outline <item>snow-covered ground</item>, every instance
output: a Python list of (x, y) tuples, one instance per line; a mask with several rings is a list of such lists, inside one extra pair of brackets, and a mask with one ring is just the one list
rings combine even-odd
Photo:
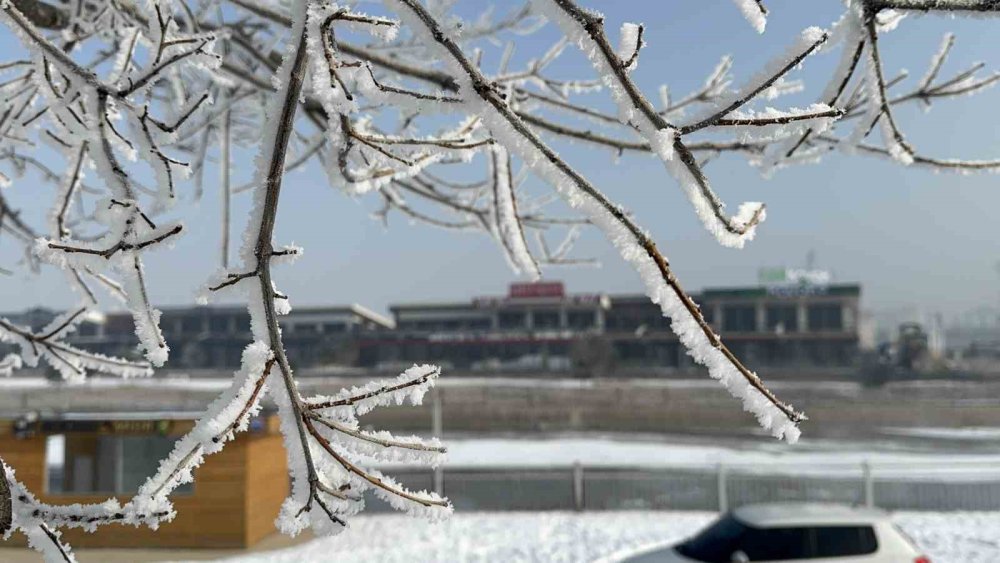
[[(441, 524), (431, 524), (400, 515), (372, 515), (353, 518), (348, 529), (338, 536), (315, 540), (294, 548), (242, 557), (230, 560), (251, 563), (346, 562), (486, 562), (551, 561), (555, 562), (616, 561), (647, 548), (673, 543), (691, 534), (709, 522), (715, 515), (703, 512), (650, 512), (535, 513), (473, 513), (457, 514)], [(1000, 562), (1000, 513), (898, 513), (894, 519), (935, 563)]]

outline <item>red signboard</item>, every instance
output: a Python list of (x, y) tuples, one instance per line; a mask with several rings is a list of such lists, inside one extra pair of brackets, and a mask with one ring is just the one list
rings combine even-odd
[(563, 282), (537, 282), (535, 283), (514, 283), (509, 286), (509, 298), (513, 299), (524, 298), (561, 298), (565, 296)]

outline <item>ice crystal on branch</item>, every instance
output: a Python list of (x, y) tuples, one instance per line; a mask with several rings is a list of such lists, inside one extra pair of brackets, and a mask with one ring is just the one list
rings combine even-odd
[(768, 11), (764, 5), (764, 0), (733, 0), (747, 21), (759, 33), (764, 33), (766, 27)]

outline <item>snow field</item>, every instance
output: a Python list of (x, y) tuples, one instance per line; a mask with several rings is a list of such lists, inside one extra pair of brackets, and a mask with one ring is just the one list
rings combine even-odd
[[(715, 514), (704, 512), (649, 512), (538, 513), (507, 512), (456, 514), (446, 521), (433, 524), (396, 514), (358, 516), (351, 521), (347, 530), (335, 537), (315, 540), (294, 548), (240, 557), (229, 560), (250, 563), (287, 563), (307, 561), (370, 562), (515, 562), (524, 561), (569, 562), (592, 561), (608, 562), (619, 561), (639, 551), (676, 542), (695, 532), (714, 518)], [(896, 514), (895, 521), (935, 563), (994, 562), (1000, 560), (1000, 513), (947, 513), (909, 512)]]

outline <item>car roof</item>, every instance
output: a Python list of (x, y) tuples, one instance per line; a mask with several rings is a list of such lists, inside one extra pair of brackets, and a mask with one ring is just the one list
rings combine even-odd
[(870, 525), (888, 518), (886, 513), (877, 509), (828, 503), (797, 503), (773, 503), (746, 505), (733, 510), (732, 514), (740, 521), (754, 527), (767, 527), (813, 525), (853, 525), (866, 524)]

